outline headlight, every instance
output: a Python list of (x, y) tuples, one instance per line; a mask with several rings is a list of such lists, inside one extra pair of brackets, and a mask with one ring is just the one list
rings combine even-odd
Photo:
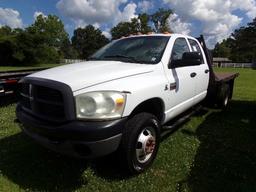
[(120, 118), (122, 115), (124, 109), (125, 103), (125, 94), (119, 92), (105, 91), (103, 92), (92, 92), (81, 94), (75, 97), (76, 103), (76, 110), (77, 118), (82, 119), (109, 119)]

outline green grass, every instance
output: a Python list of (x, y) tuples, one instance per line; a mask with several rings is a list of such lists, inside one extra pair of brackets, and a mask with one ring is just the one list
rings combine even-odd
[(45, 68), (49, 68), (59, 66), (63, 64), (38, 64), (40, 65), (32, 66), (0, 66), (0, 72), (14, 71), (25, 70), (32, 69)]
[(256, 70), (244, 69), (220, 69), (223, 71), (238, 71), (240, 75), (235, 84), (234, 97), (227, 111), (223, 112), (216, 110), (211, 110), (191, 118), (191, 120), (163, 141), (161, 144), (158, 156), (151, 169), (141, 175), (129, 177), (119, 171), (112, 158), (93, 161), (86, 161), (78, 160), (61, 156), (47, 150), (38, 145), (20, 131), (19, 124), (14, 121), (15, 117), (15, 104), (0, 108), (0, 191), (95, 191), (102, 191), (106, 192), (119, 191), (148, 191), (173, 191), (184, 192), (189, 191), (193, 192), (246, 191), (251, 192), (256, 190), (256, 155), (255, 151), (256, 147)]

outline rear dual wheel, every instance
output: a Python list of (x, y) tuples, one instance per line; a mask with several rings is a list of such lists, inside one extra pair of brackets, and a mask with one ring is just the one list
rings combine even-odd
[(223, 84), (221, 88), (219, 98), (218, 96), (217, 106), (221, 109), (225, 110), (227, 107), (229, 102), (230, 96), (230, 86), (227, 84)]

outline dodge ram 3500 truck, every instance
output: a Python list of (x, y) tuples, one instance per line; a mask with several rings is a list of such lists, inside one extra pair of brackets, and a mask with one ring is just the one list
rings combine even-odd
[(210, 56), (202, 36), (198, 39), (188, 36), (176, 34), (152, 34), (150, 35), (140, 35), (127, 37), (115, 40), (102, 48), (90, 57), (89, 61), (57, 67), (29, 75), (20, 81), (20, 98), (16, 111), (19, 121), (23, 124), (21, 127), (25, 133), (46, 147), (59, 152), (77, 157), (90, 158), (107, 155), (118, 149), (122, 155), (123, 162), (132, 173), (140, 173), (150, 166), (155, 158), (158, 150), (163, 125), (192, 107), (204, 101), (211, 104), (216, 104), (221, 107), (225, 107), (232, 96), (234, 80), (238, 74), (215, 74), (212, 69)]

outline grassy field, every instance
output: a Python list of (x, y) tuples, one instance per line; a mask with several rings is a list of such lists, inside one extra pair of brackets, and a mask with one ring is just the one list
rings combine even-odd
[(221, 71), (235, 71), (241, 73), (235, 84), (234, 97), (227, 111), (223, 112), (216, 110), (210, 110), (201, 115), (195, 116), (188, 122), (162, 142), (157, 159), (150, 170), (140, 175), (132, 177), (127, 176), (119, 171), (117, 166), (113, 163), (112, 158), (93, 161), (87, 161), (77, 160), (61, 156), (44, 149), (20, 132), (19, 124), (14, 121), (15, 117), (15, 104), (0, 108), (0, 191), (6, 192), (13, 191), (91, 191), (95, 192), (100, 191), (108, 192), (117, 191), (127, 192), (144, 191), (152, 191), (203, 192), (256, 191), (256, 115), (256, 70), (244, 69), (221, 69)]
[(49, 68), (59, 66), (63, 64), (38, 64), (40, 65), (32, 66), (0, 66), (0, 72), (15, 71), (23, 70), (32, 69), (45, 68)]

